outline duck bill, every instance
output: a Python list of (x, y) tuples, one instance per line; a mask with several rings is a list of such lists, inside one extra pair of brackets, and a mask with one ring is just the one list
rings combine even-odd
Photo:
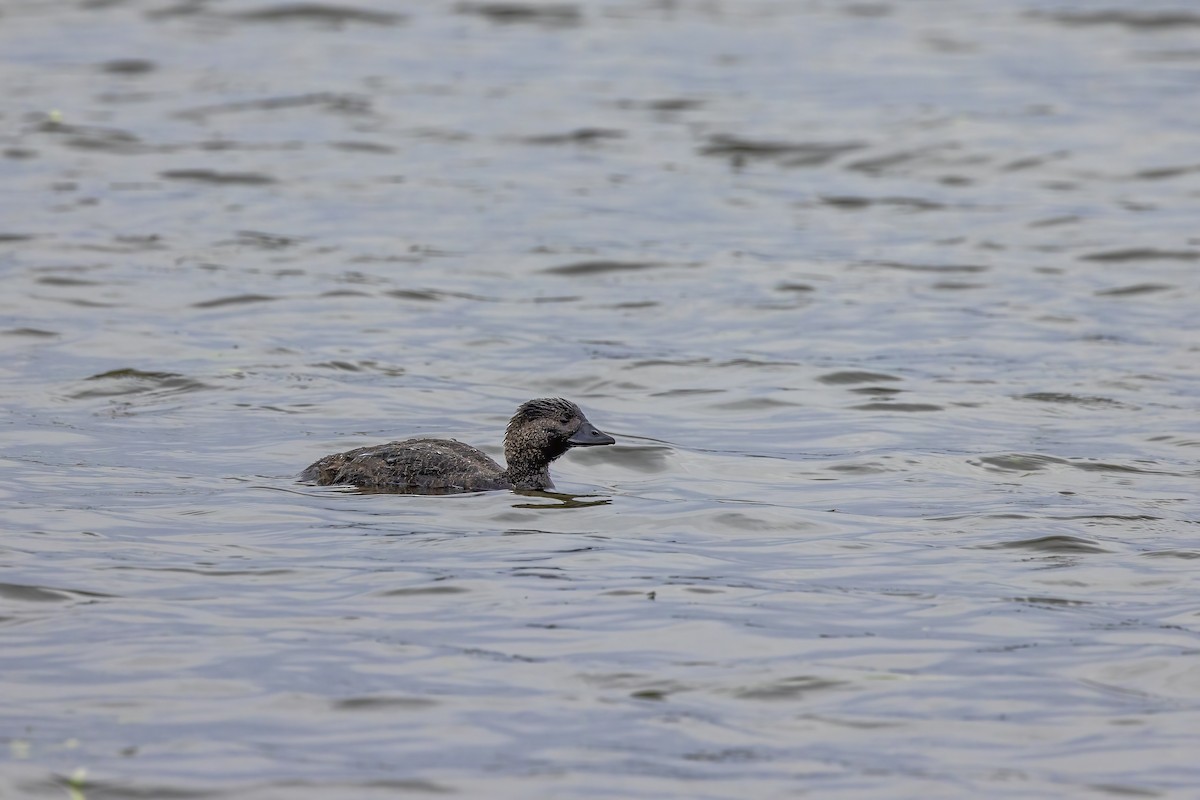
[(578, 429), (567, 441), (569, 446), (574, 447), (579, 447), (605, 445), (615, 444), (615, 439), (595, 428), (590, 422), (584, 421)]

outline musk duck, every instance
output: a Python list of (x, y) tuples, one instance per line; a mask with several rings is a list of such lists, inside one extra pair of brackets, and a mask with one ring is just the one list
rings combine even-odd
[(347, 484), (370, 490), (420, 494), (434, 494), (506, 489), (529, 490), (552, 490), (554, 486), (548, 471), (550, 463), (572, 448), (615, 444), (615, 440), (592, 425), (576, 404), (561, 398), (541, 398), (522, 403), (508, 424), (504, 439), (504, 450), (507, 468), (503, 468), (480, 450), (455, 440), (418, 438), (359, 448), (321, 458), (302, 472), (299, 479), (320, 485)]

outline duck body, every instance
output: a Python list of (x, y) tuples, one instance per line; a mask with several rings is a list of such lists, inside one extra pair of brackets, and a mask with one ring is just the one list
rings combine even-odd
[(321, 458), (303, 471), (299, 479), (320, 485), (349, 484), (366, 490), (424, 494), (435, 494), (507, 489), (530, 490), (554, 489), (548, 469), (551, 462), (573, 447), (614, 444), (614, 439), (595, 428), (575, 404), (560, 398), (541, 398), (524, 403), (509, 422), (504, 441), (506, 468), (476, 448), (456, 440), (418, 438), (359, 448)]
[(482, 451), (456, 440), (418, 438), (365, 447), (326, 456), (307, 468), (301, 475), (302, 480), (313, 481), (320, 485), (348, 484), (368, 489), (430, 493), (463, 492), (511, 488), (504, 469)]

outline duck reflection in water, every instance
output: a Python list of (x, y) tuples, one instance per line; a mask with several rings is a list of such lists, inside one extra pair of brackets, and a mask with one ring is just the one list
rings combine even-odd
[(505, 432), (504, 449), (507, 468), (503, 468), (480, 450), (455, 440), (419, 438), (354, 449), (321, 458), (303, 471), (299, 479), (322, 485), (347, 484), (371, 491), (419, 494), (437, 494), (507, 489), (542, 492), (555, 489), (549, 474), (549, 464), (572, 448), (615, 444), (615, 440), (592, 425), (576, 404), (561, 398), (539, 398), (522, 404), (511, 419)]

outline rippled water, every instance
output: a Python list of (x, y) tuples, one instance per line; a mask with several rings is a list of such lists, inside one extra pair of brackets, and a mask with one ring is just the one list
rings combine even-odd
[[(611, 0), (553, 3), (14, 2), (0, 7), (0, 392), (4, 406), (0, 526), (0, 796), (30, 798), (635, 797), (639, 798), (1189, 796), (1200, 784), (1200, 506), (1200, 228), (1200, 16), (1191, 5), (1136, 2), (823, 2)], [(568, 454), (554, 469), (561, 495), (370, 496), (296, 484), (295, 473), (323, 453), (413, 435), (451, 435), (498, 454), (503, 425), (519, 401), (548, 394), (573, 398), (619, 445)]]

